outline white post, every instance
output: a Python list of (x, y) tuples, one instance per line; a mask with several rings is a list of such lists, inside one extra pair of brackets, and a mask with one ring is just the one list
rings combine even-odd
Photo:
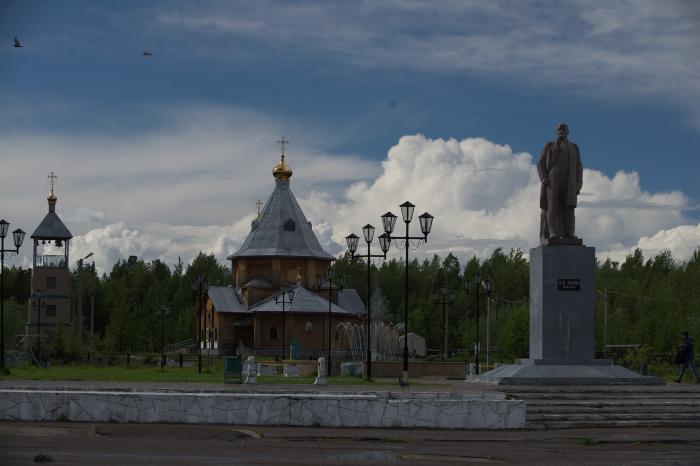
[(255, 357), (251, 355), (247, 358), (246, 371), (246, 375), (245, 384), (257, 384), (256, 375), (256, 370)]
[(314, 385), (327, 385), (326, 374), (326, 361), (324, 357), (320, 357), (318, 360), (318, 368), (317, 377), (314, 382)]
[(487, 326), (486, 330), (487, 334), (486, 343), (487, 343), (486, 352), (486, 369), (488, 372), (489, 368), (489, 364), (490, 342), (490, 304), (491, 298), (487, 296)]

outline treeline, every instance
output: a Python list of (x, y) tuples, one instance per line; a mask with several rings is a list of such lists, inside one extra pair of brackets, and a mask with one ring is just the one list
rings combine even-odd
[[(202, 273), (213, 286), (231, 284), (230, 269), (216, 260), (214, 256), (200, 253), (187, 267), (181, 262), (172, 268), (160, 261), (119, 261), (109, 273), (98, 277), (91, 267), (71, 271), (74, 301), (73, 315), (77, 315), (78, 285), (82, 291), (83, 307), (83, 348), (78, 343), (78, 329), (58, 336), (47, 347), (58, 357), (78, 357), (85, 352), (89, 322), (90, 297), (94, 292), (96, 350), (102, 352), (158, 352), (160, 347), (161, 306), (167, 307), (165, 322), (167, 343), (195, 337), (195, 296), (190, 283), (197, 273)], [(449, 353), (472, 353), (476, 339), (476, 314), (475, 277), (477, 273), (491, 280), (492, 288), (488, 301), (481, 287), (479, 329), (482, 355), (486, 347), (488, 325), (492, 359), (508, 360), (529, 355), (529, 266), (521, 251), (496, 249), (488, 258), (481, 260), (474, 257), (463, 265), (453, 254), (422, 260), (412, 259), (408, 265), (409, 330), (425, 337), (427, 347), (441, 352), (443, 339), (443, 306), (434, 302), (433, 291), (444, 285), (455, 292), (455, 302), (447, 309)], [(700, 249), (686, 262), (675, 262), (668, 251), (646, 260), (638, 249), (621, 264), (609, 260), (597, 265), (597, 294), (596, 313), (598, 350), (602, 350), (604, 338), (607, 344), (647, 344), (657, 352), (670, 351), (678, 342), (681, 330), (686, 330), (695, 335), (700, 334)], [(372, 264), (371, 302), (373, 316), (396, 323), (404, 322), (405, 290), (405, 269), (403, 261), (393, 259)], [(29, 270), (9, 267), (5, 275), (5, 341), (8, 349), (14, 349), (25, 329), (30, 288)], [(347, 287), (356, 289), (364, 300), (367, 295), (367, 263), (352, 260), (347, 255), (337, 258), (336, 272), (345, 275)], [(465, 288), (465, 280), (470, 282), (469, 292)], [(607, 322), (605, 317), (607, 299)]]

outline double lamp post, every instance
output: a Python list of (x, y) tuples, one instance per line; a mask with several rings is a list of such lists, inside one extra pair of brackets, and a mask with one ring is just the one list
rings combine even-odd
[(24, 230), (18, 229), (12, 232), (15, 248), (13, 249), (5, 249), (4, 242), (6, 236), (9, 228), (9, 223), (3, 219), (0, 222), (0, 373), (7, 373), (5, 362), (4, 319), (4, 278), (5, 274), (4, 267), (4, 263), (5, 253), (12, 254), (18, 254), (20, 248), (23, 242), (25, 235)]

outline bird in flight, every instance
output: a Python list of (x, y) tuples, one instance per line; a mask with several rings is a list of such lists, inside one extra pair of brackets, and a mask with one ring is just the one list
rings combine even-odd
[(22, 45), (17, 37), (14, 37), (14, 47), (16, 48), (20, 48), (24, 46)]
[(153, 54), (152, 52), (148, 51), (144, 51), (143, 54), (145, 56), (152, 56)]

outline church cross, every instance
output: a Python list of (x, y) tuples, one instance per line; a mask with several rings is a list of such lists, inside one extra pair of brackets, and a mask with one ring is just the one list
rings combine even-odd
[(281, 154), (283, 158), (285, 155), (285, 145), (289, 144), (290, 141), (288, 140), (283, 136), (277, 142), (281, 147)]
[(54, 174), (53, 170), (50, 175), (47, 176), (50, 182), (50, 187), (52, 193), (54, 190), (55, 180), (58, 176)]

